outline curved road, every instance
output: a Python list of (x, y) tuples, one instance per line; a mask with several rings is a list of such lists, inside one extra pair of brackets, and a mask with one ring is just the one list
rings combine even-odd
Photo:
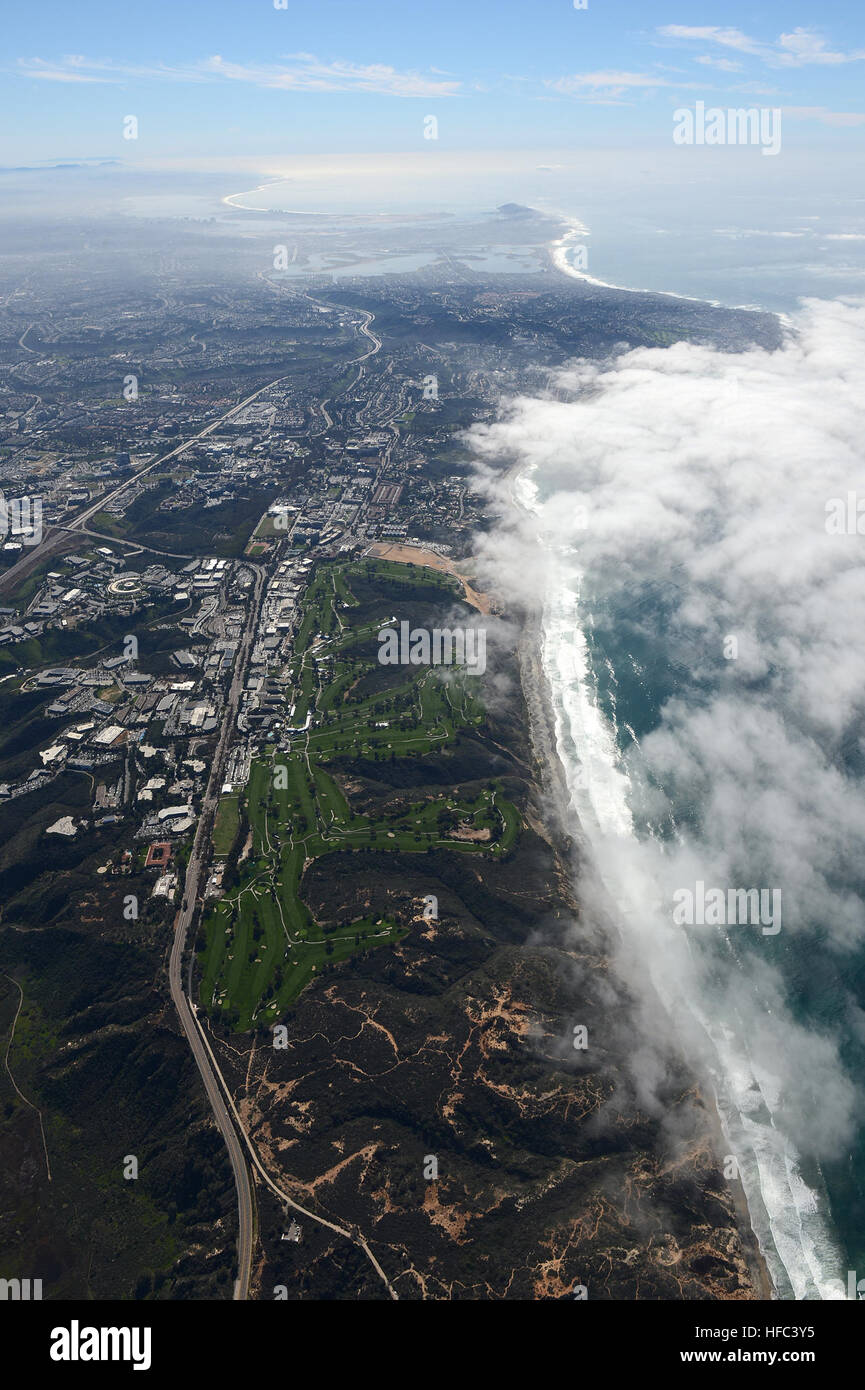
[[(175, 934), (169, 961), (169, 987), (184, 1034), (195, 1057), (216, 1122), (225, 1141), (235, 1180), (238, 1202), (238, 1271), (234, 1289), (235, 1301), (248, 1298), (254, 1228), (252, 1188), (243, 1149), (217, 1078), (218, 1069), (195, 1020), (190, 1000), (183, 990), (181, 971), (188, 933), (196, 913), (201, 872), (210, 847), (211, 833), (221, 787), (227, 752), (231, 742), (257, 624), (265, 571), (246, 561), (255, 574), (254, 590), (238, 652), (217, 746), (186, 873), (181, 910), (175, 920)], [(0, 589), (18, 581), (58, 547), (70, 532), (86, 530), (87, 524), (110, 501), (120, 497), (127, 487), (165, 462), (177, 457), (286, 377), (282, 375), (252, 393), (185, 442), (155, 460), (107, 494), (102, 495), (67, 526), (50, 531), (43, 541), (1, 577)], [(281, 1192), (264, 1171), (241, 1124), (240, 1128), (256, 1167), (280, 1198), (342, 1235), (359, 1242), (387, 1286), (392, 1298), (397, 1296), (363, 1238), (306, 1211)], [(371, 349), (349, 364), (361, 363), (381, 349), (381, 340), (368, 329), (374, 316), (363, 310), (367, 322), (355, 327), (374, 344)]]
[(298, 1203), (274, 1182), (258, 1158), (253, 1144), (236, 1109), (229, 1089), (207, 1040), (203, 1027), (199, 1022), (203, 1043), (215, 1072), (220, 1078), (238, 1128), (243, 1136), (253, 1164), (263, 1180), (284, 1205), (355, 1243), (361, 1248), (384, 1283), (392, 1300), (399, 1301), (398, 1296), (382, 1267), (360, 1231), (346, 1228), (315, 1213)]
[(234, 670), (210, 777), (201, 810), (185, 879), (183, 904), (175, 922), (175, 935), (169, 962), (170, 991), (183, 1030), (197, 1063), (216, 1121), (225, 1141), (234, 1175), (238, 1201), (238, 1272), (234, 1292), (234, 1299), (245, 1300), (248, 1296), (254, 1227), (252, 1191), (243, 1149), (223, 1098), (221, 1089), (192, 1013), (189, 1000), (183, 990), (181, 972), (188, 931), (195, 916), (202, 865), (208, 853), (213, 822), (221, 788), (226, 756), (233, 734), (239, 703), (258, 620), (264, 576), (264, 570), (256, 567), (254, 588)]

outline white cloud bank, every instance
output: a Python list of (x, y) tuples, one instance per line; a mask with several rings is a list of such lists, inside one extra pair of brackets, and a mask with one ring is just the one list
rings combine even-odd
[[(501, 520), (478, 544), (485, 563), (508, 600), (541, 605), (555, 577), (602, 597), (609, 609), (627, 616), (682, 677), (654, 727), (630, 753), (635, 819), (687, 804), (696, 815), (660, 853), (657, 841), (611, 836), (594, 842), (601, 871), (629, 919), (620, 962), (636, 986), (651, 972), (668, 1001), (696, 1002), (706, 1021), (732, 1030), (777, 1126), (806, 1154), (838, 1158), (850, 1143), (860, 1116), (855, 1087), (839, 1059), (839, 1034), (804, 1017), (790, 987), (788, 942), (801, 970), (805, 946), (840, 982), (836, 1019), (852, 1034), (861, 1026), (860, 1002), (846, 996), (842, 972), (850, 952), (865, 950), (865, 906), (859, 894), (865, 875), (865, 783), (850, 764), (865, 761), (865, 536), (827, 531), (827, 505), (865, 487), (865, 303), (807, 301), (780, 350), (730, 353), (682, 342), (668, 349), (636, 349), (603, 364), (577, 362), (557, 375), (547, 396), (512, 400), (498, 421), (470, 432), (479, 472)], [(776, 939), (742, 927), (685, 938), (671, 923), (671, 895), (698, 880), (724, 887), (777, 887), (783, 891), (783, 930)], [(534, 469), (541, 496), (534, 515), (516, 511), (504, 462)], [(724, 659), (725, 640), (737, 638), (738, 658)], [(661, 593), (665, 606), (660, 628), (657, 603), (639, 600)]]

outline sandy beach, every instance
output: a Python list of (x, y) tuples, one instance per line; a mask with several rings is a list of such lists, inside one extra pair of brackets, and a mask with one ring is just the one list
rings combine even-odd
[[(545, 800), (545, 814), (550, 822), (545, 826), (565, 858), (575, 853), (579, 859), (589, 856), (590, 849), (573, 808), (564, 767), (558, 753), (551, 698), (541, 656), (542, 614), (534, 611), (525, 621), (517, 654), (539, 789)], [(426, 548), (394, 543), (375, 543), (366, 554), (400, 563), (422, 565), (458, 578), (463, 586), (466, 600), (484, 614), (499, 610), (500, 606), (493, 596), (475, 589), (452, 560)], [(755, 1300), (772, 1300), (775, 1294), (770, 1275), (751, 1224), (745, 1192), (739, 1177), (728, 1181), (743, 1255), (752, 1282)], [(724, 1136), (719, 1113), (711, 1086), (701, 1079), (699, 1089), (709, 1129), (706, 1138), (720, 1169), (729, 1147)]]
[(424, 566), (453, 576), (462, 584), (466, 601), (483, 614), (493, 613), (493, 602), (490, 596), (475, 589), (471, 583), (452, 560), (431, 550), (406, 544), (377, 542), (370, 546), (365, 553), (373, 557), (400, 563)]
[[(542, 627), (540, 614), (535, 613), (526, 622), (518, 651), (521, 683), (526, 706), (531, 740), (537, 766), (536, 774), (540, 790), (545, 794), (556, 820), (554, 830), (565, 845), (571, 844), (579, 857), (589, 855), (588, 844), (572, 807), (565, 771), (558, 753), (551, 701), (541, 656)], [(769, 1271), (752, 1226), (744, 1188), (739, 1177), (728, 1181), (743, 1255), (752, 1281), (755, 1300), (772, 1300), (775, 1294)], [(720, 1169), (729, 1147), (723, 1133), (720, 1116), (711, 1086), (698, 1078), (709, 1132), (706, 1137)]]

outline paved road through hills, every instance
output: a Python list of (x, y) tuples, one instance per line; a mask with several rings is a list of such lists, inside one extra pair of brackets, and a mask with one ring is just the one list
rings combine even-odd
[(245, 1300), (248, 1296), (253, 1237), (253, 1209), (251, 1183), (243, 1148), (223, 1098), (221, 1089), (192, 1014), (189, 999), (182, 988), (182, 965), (188, 932), (195, 915), (202, 867), (209, 849), (213, 823), (223, 778), (226, 757), (236, 723), (237, 713), (258, 621), (265, 572), (257, 567), (245, 627), (238, 650), (216, 750), (187, 869), (182, 906), (175, 923), (175, 935), (169, 963), (170, 990), (182, 1028), (198, 1065), (215, 1118), (226, 1144), (234, 1175), (238, 1202), (238, 1268), (234, 1299)]

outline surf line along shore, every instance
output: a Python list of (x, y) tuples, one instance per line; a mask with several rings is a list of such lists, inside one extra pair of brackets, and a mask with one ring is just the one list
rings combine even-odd
[[(544, 797), (545, 813), (554, 843), (570, 877), (574, 900), (579, 900), (580, 882), (591, 874), (592, 853), (589, 840), (579, 820), (558, 748), (554, 703), (543, 661), (543, 611), (540, 605), (525, 613), (517, 653), (519, 670), (532, 749), (536, 763), (535, 780)], [(755, 1300), (769, 1300), (777, 1297), (769, 1269), (754, 1230), (743, 1183), (738, 1175), (727, 1180), (734, 1209), (735, 1224)], [(731, 1146), (725, 1137), (719, 1107), (709, 1079), (694, 1075), (695, 1091), (702, 1103), (706, 1124), (705, 1143), (720, 1171)], [(519, 460), (506, 469), (504, 479), (515, 511), (532, 520), (531, 510), (521, 499), (514, 485), (525, 469)], [(610, 901), (604, 929), (619, 934), (614, 904)], [(659, 1014), (666, 1016), (664, 1005), (646, 977), (643, 988), (652, 991)], [(597, 873), (591, 879), (596, 887), (599, 881)]]
[[(543, 625), (541, 612), (529, 613), (523, 627), (517, 655), (532, 748), (536, 762), (536, 781), (545, 799), (554, 844), (570, 872), (575, 898), (584, 866), (588, 867), (591, 855), (590, 846), (573, 806), (564, 767), (558, 752), (553, 702), (542, 660)], [(727, 1180), (733, 1204), (736, 1229), (752, 1286), (754, 1300), (766, 1301), (776, 1297), (769, 1270), (753, 1228), (743, 1183), (738, 1175)], [(706, 1124), (705, 1146), (720, 1170), (730, 1146), (725, 1138), (716, 1099), (710, 1085), (695, 1075), (695, 1092), (701, 1102)], [(610, 903), (609, 919), (604, 925), (605, 930), (617, 931), (614, 906)], [(664, 1012), (662, 1001), (655, 995), (658, 1010)], [(651, 983), (645, 982), (644, 989), (652, 990)]]
[[(580, 877), (592, 858), (589, 845), (573, 806), (565, 770), (558, 752), (553, 702), (542, 660), (543, 625), (541, 611), (526, 613), (517, 652), (517, 658), (535, 767), (533, 776), (544, 807), (544, 823), (532, 815), (532, 828), (553, 847), (568, 879), (567, 894), (576, 904)], [(423, 547), (397, 543), (375, 543), (366, 552), (369, 556), (395, 562), (422, 566), (453, 575), (462, 584), (466, 601), (486, 615), (503, 612), (506, 606), (495, 594), (478, 591), (453, 560)], [(769, 1300), (776, 1296), (769, 1272), (753, 1229), (743, 1185), (738, 1177), (728, 1179), (733, 1209), (730, 1229), (736, 1232), (754, 1300)], [(701, 1084), (696, 1076), (693, 1085), (705, 1118), (703, 1147), (720, 1169), (729, 1146), (725, 1140), (717, 1104), (710, 1086)], [(605, 928), (617, 932), (612, 902)], [(659, 998), (656, 1005), (661, 1012), (664, 1008)]]

